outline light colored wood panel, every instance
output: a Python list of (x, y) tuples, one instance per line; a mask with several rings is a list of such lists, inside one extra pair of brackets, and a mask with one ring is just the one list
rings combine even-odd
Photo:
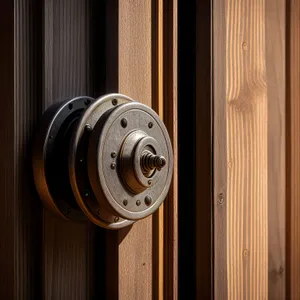
[(287, 114), (288, 118), (287, 127), (287, 195), (288, 199), (287, 216), (287, 260), (288, 264), (287, 275), (287, 297), (290, 299), (300, 299), (300, 251), (300, 191), (299, 187), (300, 177), (300, 162), (299, 158), (300, 148), (300, 118), (299, 114), (300, 110), (300, 26), (300, 2), (297, 0), (287, 0), (287, 7), (287, 60)]
[(213, 190), (214, 198), (214, 284), (214, 293), (215, 299), (228, 299), (228, 275), (227, 269), (228, 265), (227, 258), (227, 217), (228, 203), (230, 200), (227, 196), (227, 151), (226, 128), (226, 79), (225, 75), (226, 69), (224, 53), (226, 52), (226, 30), (225, 7), (225, 1), (221, 0), (215, 0), (213, 8), (213, 96), (214, 106), (213, 116), (214, 122), (213, 129), (214, 133), (213, 141), (214, 145), (213, 150), (213, 166), (214, 186)]
[[(123, 1), (119, 1), (119, 42), (118, 46), (119, 52), (119, 92), (123, 93), (147, 105), (151, 106), (152, 102), (152, 79), (151, 74), (152, 70), (151, 49), (151, 1), (134, 1), (127, 0)], [(152, 286), (153, 282), (152, 275), (152, 216), (135, 223), (125, 237), (120, 241), (123, 230), (119, 231), (119, 236), (118, 257), (119, 261), (118, 280), (118, 293), (119, 299), (152, 299)]]
[(285, 283), (286, 277), (286, 261), (285, 257), (286, 237), (285, 215), (286, 197), (285, 189), (286, 185), (285, 180), (285, 124), (286, 120), (285, 115), (285, 0), (266, 0), (266, 61), (268, 96), (268, 239), (268, 274), (269, 278), (268, 283), (268, 295), (269, 299), (286, 299)]
[[(152, 107), (162, 119), (164, 115), (163, 106), (164, 102), (163, 95), (163, 50), (164, 46), (163, 39), (163, 0), (152, 0), (152, 15), (151, 19), (152, 35)], [(153, 215), (153, 258), (153, 275), (158, 279), (153, 281), (153, 297), (158, 300), (162, 300), (164, 295), (164, 204), (162, 204), (158, 210)]]
[(227, 251), (228, 299), (266, 299), (268, 294), (268, 184), (267, 168), (268, 164), (268, 106), (266, 78), (265, 11), (265, 0), (226, 0), (226, 61), (227, 147)]
[[(264, 0), (228, 0), (215, 2), (214, 11), (214, 68), (215, 126), (214, 149), (215, 165), (214, 169), (215, 187), (215, 296), (219, 299), (266, 299), (268, 295), (268, 169), (268, 102), (266, 72), (266, 13)], [(221, 269), (222, 274), (217, 274), (219, 264)], [(226, 253), (224, 247), (224, 238), (226, 238)], [(224, 136), (226, 127), (226, 139)], [(226, 217), (223, 215), (226, 209)], [(223, 20), (225, 15), (225, 24)]]

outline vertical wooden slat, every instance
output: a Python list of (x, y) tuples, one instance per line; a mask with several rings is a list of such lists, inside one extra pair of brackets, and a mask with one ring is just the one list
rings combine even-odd
[(286, 196), (285, 189), (286, 185), (285, 180), (286, 175), (285, 158), (285, 112), (285, 43), (285, 0), (267, 0), (265, 8), (266, 10), (266, 61), (268, 96), (268, 239), (268, 274), (269, 278), (268, 283), (268, 295), (269, 299), (286, 299), (286, 293), (285, 284), (286, 276), (286, 250), (286, 233), (285, 218)]
[[(119, 1), (118, 30), (118, 88), (119, 92), (123, 93), (147, 105), (151, 106), (152, 102), (151, 69), (152, 65), (151, 56), (151, 1)], [(152, 273), (152, 218), (151, 216), (134, 224), (126, 236), (123, 229), (118, 232), (118, 263), (117, 284), (116, 288), (119, 299), (152, 299), (152, 286), (153, 282)]]
[(213, 96), (213, 145), (213, 170), (214, 186), (213, 190), (214, 200), (214, 287), (214, 295), (215, 299), (228, 299), (231, 292), (228, 283), (229, 271), (227, 242), (228, 229), (227, 225), (228, 221), (228, 200), (229, 202), (227, 187), (228, 187), (227, 172), (227, 154), (228, 148), (226, 130), (226, 61), (225, 57), (226, 53), (226, 18), (225, 9), (226, 1), (222, 0), (215, 0), (213, 6)]
[[(45, 1), (44, 10), (44, 90), (43, 104), (45, 109), (50, 105), (63, 99), (80, 95), (91, 95), (90, 71), (89, 25), (89, 2), (84, 0), (69, 0), (63, 1), (55, 0), (53, 1)], [(86, 299), (90, 298), (91, 271), (90, 248), (92, 244), (92, 230), (88, 223), (77, 223), (64, 221), (57, 218), (45, 211), (44, 216), (44, 299)]]
[(0, 159), (0, 171), (1, 175), (0, 184), (2, 192), (1, 201), (2, 205), (0, 223), (0, 268), (2, 274), (0, 284), (0, 299), (26, 299), (41, 298), (41, 256), (39, 251), (41, 243), (41, 235), (40, 224), (42, 213), (40, 204), (37, 200), (31, 180), (30, 161), (30, 146), (33, 129), (40, 106), (39, 101), (41, 94), (40, 84), (41, 66), (41, 57), (39, 52), (41, 44), (41, 32), (38, 26), (40, 22), (41, 7), (38, 1), (30, 0), (17, 1), (2, 1), (0, 5), (1, 19), (0, 39), (3, 46), (0, 51), (0, 84), (3, 95), (1, 106), (2, 117), (0, 123), (0, 138), (2, 145)]
[[(163, 94), (164, 90), (163, 79), (163, 50), (164, 46), (163, 31), (163, 0), (152, 0), (152, 15), (151, 19), (152, 35), (152, 108), (157, 112), (162, 120), (164, 115), (163, 107), (164, 101)], [(152, 254), (153, 258), (153, 276), (158, 279), (153, 281), (153, 298), (160, 300), (163, 299), (164, 291), (164, 204), (162, 204), (158, 210), (158, 211), (153, 214), (153, 250)]]
[(300, 103), (300, 27), (300, 2), (296, 0), (287, 0), (286, 10), (287, 22), (287, 74), (287, 162), (287, 225), (287, 277), (286, 286), (288, 299), (298, 299), (300, 296), (300, 245), (299, 241), (300, 223), (299, 219), (300, 211), (300, 191), (299, 187), (300, 175), (300, 162), (299, 158), (300, 148), (300, 139), (299, 135), (300, 129), (300, 119), (299, 115), (300, 109), (299, 103)]
[(226, 4), (226, 73), (227, 135), (227, 160), (228, 166), (227, 185), (227, 243), (228, 283), (229, 299), (265, 299), (268, 294), (268, 275), (267, 271), (268, 257), (268, 234), (267, 230), (268, 220), (268, 180), (267, 171), (268, 111), (266, 74), (265, 15), (265, 0), (242, 0), (238, 1), (228, 0)]
[(164, 204), (164, 282), (164, 299), (178, 299), (178, 209), (178, 130), (177, 126), (178, 122), (177, 106), (178, 88), (177, 84), (178, 72), (177, 60), (178, 60), (178, 0), (169, 0), (163, 2), (163, 87), (163, 118), (169, 133), (172, 144), (174, 157), (174, 170), (172, 183), (167, 197)]
[[(219, 34), (214, 37), (214, 101), (215, 144), (214, 149), (215, 207), (215, 298), (246, 299), (266, 299), (268, 295), (268, 160), (269, 149), (268, 145), (269, 129), (268, 125), (269, 117), (268, 105), (266, 57), (266, 0), (225, 0), (214, 4), (214, 33)], [(224, 249), (224, 237), (226, 241), (226, 255), (222, 253)], [(223, 274), (217, 274), (220, 264)], [(270, 78), (271, 84), (274, 84), (274, 78)], [(277, 109), (271, 119), (276, 117)], [(281, 154), (275, 158), (280, 160)], [(282, 139), (278, 142), (282, 146)], [(279, 162), (281, 169), (283, 162)], [(276, 134), (280, 133), (277, 127)], [(226, 226), (226, 232), (223, 227)]]
[(2, 207), (0, 211), (0, 237), (1, 241), (0, 254), (0, 264), (1, 270), (7, 274), (0, 283), (0, 294), (1, 298), (9, 298), (13, 299), (14, 295), (14, 277), (15, 273), (14, 266), (14, 244), (15, 222), (13, 217), (15, 213), (15, 200), (14, 165), (14, 86), (14, 3), (10, 0), (1, 2), (1, 13), (2, 25), (0, 28), (0, 33), (1, 43), (6, 45), (6, 47), (1, 47), (0, 54), (0, 86), (6, 101), (3, 101), (2, 110), (9, 118), (0, 118), (0, 138), (5, 147), (1, 147), (0, 158), (0, 169), (1, 175), (0, 186), (2, 193), (1, 199)]
[[(109, 34), (107, 38), (107, 91), (118, 91), (154, 108), (164, 119), (169, 131), (176, 150), (176, 128), (174, 124), (174, 118), (176, 111), (176, 55), (177, 51), (176, 36), (176, 4), (173, 5), (173, 1), (166, 1), (167, 5), (161, 1), (113, 1), (108, 3), (107, 9), (108, 13), (107, 26)], [(164, 209), (156, 214), (138, 222), (131, 227), (120, 231), (107, 233), (107, 253), (112, 254), (108, 257), (107, 270), (107, 295), (112, 299), (163, 299), (164, 294), (176, 298), (177, 255), (176, 251), (177, 235), (176, 204), (177, 200), (176, 189), (176, 177), (174, 177), (174, 187), (164, 205)], [(170, 53), (175, 55), (170, 59)], [(118, 52), (116, 57), (116, 48)]]

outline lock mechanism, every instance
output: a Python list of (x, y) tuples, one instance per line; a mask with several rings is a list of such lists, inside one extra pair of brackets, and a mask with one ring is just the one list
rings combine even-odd
[(76, 220), (84, 220), (88, 219), (99, 226), (110, 229), (118, 229), (132, 224), (136, 221), (146, 217), (155, 212), (164, 200), (168, 192), (171, 182), (173, 170), (173, 156), (171, 142), (165, 126), (156, 113), (149, 107), (120, 94), (110, 94), (96, 99), (88, 97), (78, 97), (52, 106), (44, 113), (40, 127), (36, 135), (33, 154), (33, 167), (35, 183), (40, 197), (46, 208), (65, 219)]

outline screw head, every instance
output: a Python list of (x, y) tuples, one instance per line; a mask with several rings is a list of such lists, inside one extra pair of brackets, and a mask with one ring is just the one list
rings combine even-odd
[(118, 104), (118, 100), (117, 99), (113, 99), (112, 101), (112, 105), (116, 106)]
[(78, 161), (81, 163), (83, 163), (84, 159), (82, 158)]
[(89, 197), (90, 194), (88, 190), (87, 189), (84, 193), (85, 198), (86, 197)]
[(112, 163), (111, 164), (111, 168), (113, 171), (116, 167), (116, 163), (114, 162)]
[(136, 203), (137, 206), (140, 206), (141, 205), (141, 201), (139, 200), (137, 200)]
[(126, 129), (128, 122), (126, 118), (122, 118), (121, 121), (121, 125), (124, 129), (125, 127)]
[(123, 205), (126, 206), (128, 205), (128, 200), (124, 199), (126, 200), (123, 200)]
[(149, 122), (148, 125), (149, 128), (152, 128), (153, 126), (153, 122)]
[(92, 128), (90, 124), (86, 124), (85, 129), (88, 131), (92, 131)]
[(146, 205), (149, 206), (152, 202), (152, 198), (150, 196), (146, 196), (144, 200)]
[(117, 154), (114, 150), (111, 154), (111, 157), (114, 158), (118, 155)]

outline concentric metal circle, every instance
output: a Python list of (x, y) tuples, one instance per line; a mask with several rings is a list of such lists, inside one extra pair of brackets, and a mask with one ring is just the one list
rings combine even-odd
[[(109, 112), (107, 118), (98, 121), (90, 138), (88, 156), (88, 170), (90, 182), (97, 199), (101, 205), (106, 205), (107, 209), (126, 219), (133, 220), (137, 220), (145, 217), (153, 213), (160, 205), (165, 198), (169, 189), (172, 177), (173, 167), (173, 157), (171, 144), (168, 133), (163, 123), (152, 109), (140, 103), (134, 102), (121, 105)], [(150, 143), (153, 138), (160, 147), (159, 154), (164, 156), (167, 160), (167, 166), (158, 172), (159, 179), (152, 181), (150, 177), (148, 181), (152, 183), (149, 188), (140, 193), (134, 194), (126, 188), (120, 174), (120, 151), (127, 135), (138, 129), (146, 133), (149, 137), (149, 144), (145, 142), (144, 148), (153, 147), (154, 143)], [(119, 159), (114, 161), (111, 157), (112, 152), (119, 152)], [(120, 125), (123, 118), (127, 118), (127, 124), (125, 128)], [(144, 200), (148, 195), (152, 200), (146, 204)], [(148, 125), (150, 122), (154, 124), (150, 129)], [(112, 163), (117, 165), (111, 169)]]
[[(97, 99), (81, 117), (73, 131), (73, 135), (71, 140), (69, 156), (69, 170), (72, 189), (76, 199), (77, 203), (89, 220), (99, 226), (110, 229), (118, 229), (133, 224), (133, 221), (126, 220), (119, 217), (106, 203), (104, 194), (99, 194), (95, 196), (94, 190), (90, 185), (86, 164), (89, 159), (87, 151), (88, 142), (91, 134), (93, 133), (96, 122), (104, 122), (112, 111), (126, 103), (132, 102), (133, 100), (121, 94), (109, 94)], [(110, 153), (108, 158), (113, 159), (111, 153)]]

